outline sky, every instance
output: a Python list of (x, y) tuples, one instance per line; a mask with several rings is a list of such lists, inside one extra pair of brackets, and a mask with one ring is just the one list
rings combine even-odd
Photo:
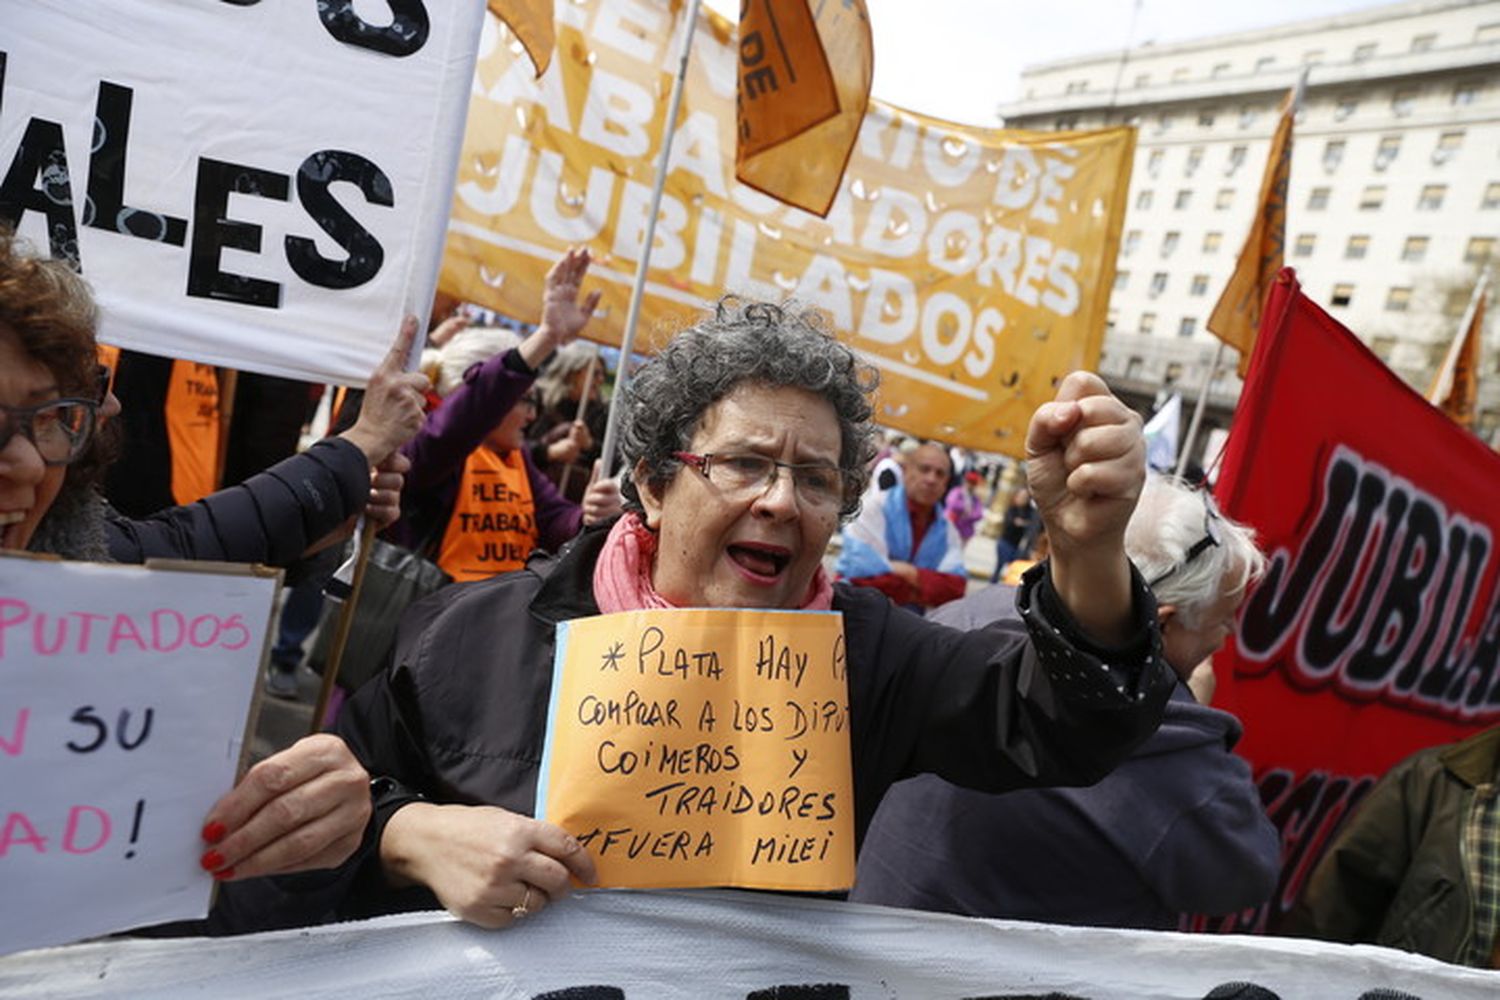
[[(1248, 3), (1213, 0), (1048, 0), (1024, 3), (1019, 0), (866, 0), (871, 20), (875, 56), (874, 97), (933, 117), (974, 125), (996, 126), (996, 105), (1020, 97), (1020, 72), (1028, 65), (1155, 41), (1159, 44), (1274, 25), (1385, 5), (1371, 0), (1254, 0)], [(738, 0), (705, 0), (710, 7), (736, 17)]]

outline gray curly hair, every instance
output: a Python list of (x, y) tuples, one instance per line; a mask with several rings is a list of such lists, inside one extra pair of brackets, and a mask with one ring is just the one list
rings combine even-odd
[(836, 412), (841, 438), (840, 466), (846, 480), (840, 518), (847, 519), (858, 511), (868, 463), (875, 453), (870, 396), (878, 383), (878, 373), (834, 337), (823, 314), (794, 302), (778, 304), (744, 300), (732, 295), (721, 298), (711, 312), (680, 332), (630, 380), (625, 390), (620, 447), (625, 473), (620, 484), (626, 509), (642, 512), (638, 485), (631, 480), (638, 465), (644, 465), (651, 490), (660, 492), (683, 465), (673, 454), (688, 449), (707, 409), (743, 384), (805, 389), (827, 400)]

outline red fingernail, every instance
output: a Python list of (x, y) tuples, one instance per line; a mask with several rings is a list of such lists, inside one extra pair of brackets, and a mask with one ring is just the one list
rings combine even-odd
[(200, 860), (200, 864), (204, 870), (212, 872), (223, 867), (225, 863), (225, 859), (220, 853), (215, 850), (209, 850), (203, 854)]
[(220, 881), (224, 881), (234, 877), (235, 871), (233, 867), (228, 867), (213, 873), (213, 879)]
[(222, 822), (216, 821), (207, 823), (203, 828), (201, 835), (204, 841), (211, 844), (216, 844), (223, 840), (227, 832), (226, 826)]

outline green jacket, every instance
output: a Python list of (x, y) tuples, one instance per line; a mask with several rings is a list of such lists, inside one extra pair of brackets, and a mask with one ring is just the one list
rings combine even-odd
[(1500, 729), (1498, 725), (1464, 741), (1423, 750), (1399, 763), (1376, 784), (1313, 871), (1304, 895), (1286, 925), (1290, 934), (1350, 943), (1370, 943), (1411, 951), (1449, 962), (1464, 962), (1474, 930), (1473, 894), (1464, 857), (1463, 836), (1478, 792), (1493, 796), (1500, 757)]

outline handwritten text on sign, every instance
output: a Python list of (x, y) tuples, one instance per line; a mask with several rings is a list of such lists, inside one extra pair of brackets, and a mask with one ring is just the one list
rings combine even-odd
[(638, 887), (728, 886), (819, 891), (846, 889), (852, 884), (854, 852), (848, 706), (842, 616), (836, 613), (709, 610), (672, 610), (597, 616), (560, 626), (538, 814), (576, 835), (595, 857), (602, 885)]
[(0, 558), (0, 898), (15, 919), (0, 923), (0, 953), (63, 942), (143, 924), (203, 916), (207, 911), (212, 882), (198, 866), (198, 832), (209, 806), (232, 786), (277, 584), (273, 578)]

